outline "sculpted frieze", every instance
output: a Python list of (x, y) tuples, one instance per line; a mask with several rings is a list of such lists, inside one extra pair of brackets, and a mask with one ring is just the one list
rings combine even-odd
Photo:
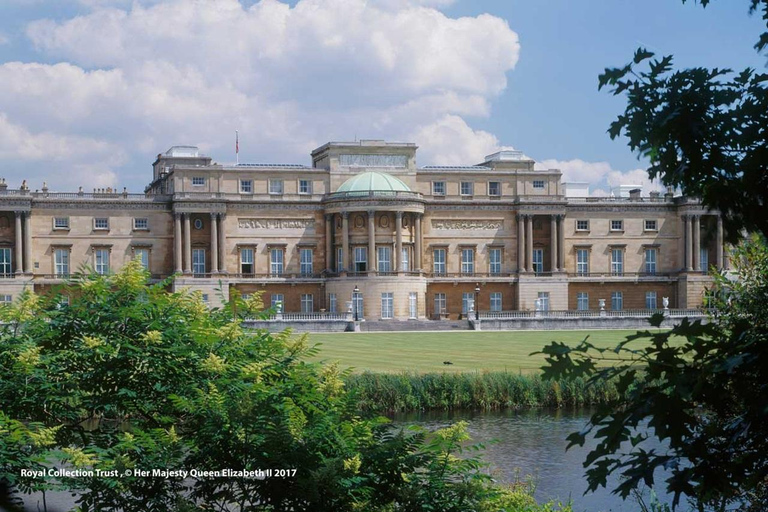
[(315, 229), (315, 219), (290, 219), (268, 218), (238, 218), (238, 228), (246, 230), (264, 230), (309, 229)]
[(503, 220), (480, 220), (444, 219), (432, 219), (432, 225), (433, 229), (462, 230), (482, 230), (501, 229), (503, 225)]

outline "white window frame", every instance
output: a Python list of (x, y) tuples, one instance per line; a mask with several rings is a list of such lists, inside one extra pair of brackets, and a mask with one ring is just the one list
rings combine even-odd
[(439, 292), (441, 293), (435, 293), (433, 298), (434, 312), (434, 316), (438, 317), (445, 313), (447, 314), (447, 299), (445, 293)]
[(206, 250), (203, 248), (192, 248), (192, 271), (193, 275), (204, 275), (206, 272)]
[(539, 274), (543, 273), (544, 269), (544, 250), (541, 248), (534, 248), (532, 254), (532, 264), (534, 273)]
[[(644, 222), (644, 231), (655, 232), (659, 231), (658, 230), (658, 220), (654, 219), (645, 219)], [(649, 223), (652, 223), (651, 227), (649, 227)]]
[(539, 301), (539, 311), (550, 311), (550, 292), (538, 292), (537, 297)]
[(589, 249), (583, 248), (577, 248), (576, 251), (576, 267), (577, 275), (589, 275)]
[(418, 319), (418, 292), (409, 292), (408, 300), (409, 314), (409, 319)]
[(0, 304), (9, 304), (13, 302), (13, 298), (12, 295), (5, 294), (1, 294), (3, 295), (0, 295)]
[(146, 247), (135, 247), (133, 250), (134, 259), (139, 259), (141, 263), (143, 268), (148, 271), (150, 270), (150, 249)]
[(618, 311), (623, 310), (623, 292), (619, 291), (611, 292), (611, 311)]
[(497, 247), (495, 248), (490, 248), (489, 253), (489, 273), (494, 275), (501, 274), (502, 270), (502, 260), (503, 262), (502, 249)]
[(70, 222), (69, 217), (53, 217), (53, 230), (70, 230)]
[(253, 194), (253, 179), (239, 179), (239, 192), (242, 194)]
[(584, 311), (589, 309), (589, 292), (577, 292), (577, 310)]
[(646, 248), (644, 252), (645, 260), (645, 273), (650, 275), (654, 275), (657, 273), (658, 261), (658, 250), (655, 248)]
[(329, 312), (332, 313), (336, 313), (337, 311), (337, 295), (334, 293), (329, 293)]
[(313, 274), (313, 248), (300, 248), (300, 274), (305, 276)]
[(298, 195), (312, 195), (313, 185), (312, 180), (304, 179), (299, 179), (298, 186)]
[(544, 189), (545, 187), (545, 180), (533, 180), (532, 183), (533, 188), (536, 189)]
[(337, 247), (336, 256), (336, 269), (337, 273), (340, 273), (344, 271), (344, 254), (343, 247)]
[[(590, 227), (589, 225), (590, 223), (588, 219), (578, 219), (574, 222), (576, 222), (576, 226), (575, 230), (578, 232), (586, 232), (590, 231)], [(581, 226), (580, 227), (580, 223), (585, 223)]]
[(624, 248), (615, 248), (611, 248), (611, 275), (620, 276), (624, 274)]
[(109, 248), (101, 247), (93, 247), (93, 268), (96, 273), (101, 275), (105, 275), (109, 274), (110, 268), (110, 254), (111, 252)]
[(706, 273), (709, 269), (709, 252), (707, 247), (702, 246), (700, 249), (699, 259), (700, 267)]
[(281, 179), (268, 179), (268, 191), (269, 195), (284, 195), (284, 181)]
[(270, 275), (275, 276), (280, 276), (284, 274), (285, 268), (285, 249), (282, 247), (271, 247), (270, 250)]
[(93, 220), (93, 229), (98, 230), (109, 231), (110, 227), (109, 218), (107, 217), (95, 217)]
[(465, 275), (474, 275), (475, 271), (475, 249), (471, 247), (465, 247), (461, 249), (461, 273)]
[(401, 250), (401, 255), (400, 266), (402, 271), (406, 272), (410, 271), (410, 252), (409, 248), (404, 246)]
[(490, 295), (490, 312), (502, 312), (503, 298), (501, 292), (491, 292)]
[(364, 317), (364, 297), (362, 292), (358, 292), (357, 294), (353, 293), (352, 301), (353, 303), (353, 318), (356, 312), (358, 318), (363, 319)]
[(313, 294), (302, 294), (300, 299), (301, 303), (301, 313), (310, 313), (314, 312), (314, 299)]
[(205, 186), (206, 182), (206, 178), (203, 176), (195, 176), (191, 177), (191, 182), (192, 186), (198, 187), (199, 186)]
[(433, 273), (436, 275), (445, 275), (447, 268), (447, 264), (446, 260), (447, 256), (445, 248), (433, 248)]
[(54, 260), (54, 272), (56, 277), (67, 277), (70, 273), (70, 256), (71, 250), (68, 248), (54, 248), (53, 252)]
[(141, 217), (143, 218), (133, 218), (133, 230), (137, 230), (148, 231), (149, 229), (148, 222), (148, 218)]
[(353, 249), (354, 257), (354, 266), (353, 268), (355, 272), (365, 272), (369, 270), (368, 260), (367, 247), (363, 246), (358, 246)]
[[(468, 181), (461, 181), (459, 189), (460, 193), (460, 196), (469, 197), (474, 195), (474, 182)], [(466, 185), (467, 190), (464, 189)]]
[(470, 311), (473, 312), (475, 311), (475, 296), (474, 292), (462, 292), (462, 315), (468, 315)]
[(623, 232), (624, 230), (624, 220), (622, 219), (611, 219), (610, 222), (610, 231), (615, 232)]
[[(500, 181), (489, 181), (487, 185), (488, 189), (488, 196), (491, 197), (499, 197), (502, 195), (501, 190), (502, 189), (502, 185)], [(492, 188), (497, 188), (496, 189), (496, 192), (492, 194)], [(495, 187), (492, 187), (492, 185), (495, 185)]]
[(392, 251), (389, 246), (377, 246), (377, 271), (381, 273), (384, 272), (392, 272), (392, 263), (391, 259)]
[[(243, 275), (251, 275), (255, 274), (255, 249), (252, 247), (241, 247), (239, 253), (240, 251), (240, 273)], [(246, 265), (250, 265), (250, 270), (246, 270)]]
[(432, 181), (432, 196), (438, 196), (442, 197), (446, 196), (446, 181)]
[(393, 292), (381, 292), (381, 319), (394, 319), (394, 309)]
[(653, 310), (658, 309), (657, 292), (655, 291), (647, 291), (645, 295), (645, 305), (646, 309)]
[(9, 276), (13, 274), (13, 252), (10, 247), (2, 247), (0, 250), (0, 275)]
[(284, 310), (284, 304), (285, 306), (284, 298), (284, 294), (280, 293), (272, 293), (270, 299), (270, 307), (273, 308), (277, 307), (277, 303), (280, 303), (283, 307), (283, 312)]

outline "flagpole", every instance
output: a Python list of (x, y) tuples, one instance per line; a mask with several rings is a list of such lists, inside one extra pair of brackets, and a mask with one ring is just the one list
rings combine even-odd
[(239, 133), (236, 129), (236, 165), (239, 165)]

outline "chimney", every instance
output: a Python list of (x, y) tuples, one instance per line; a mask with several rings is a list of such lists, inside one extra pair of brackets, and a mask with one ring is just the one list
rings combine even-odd
[(7, 184), (5, 178), (0, 178), (0, 192), (6, 192), (7, 190), (8, 185)]
[(640, 189), (633, 189), (629, 191), (629, 197), (630, 201), (639, 201), (641, 197), (641, 194), (642, 190)]
[(659, 191), (652, 191), (648, 194), (650, 195), (650, 200), (653, 202), (659, 202), (660, 200), (660, 195), (661, 195)]

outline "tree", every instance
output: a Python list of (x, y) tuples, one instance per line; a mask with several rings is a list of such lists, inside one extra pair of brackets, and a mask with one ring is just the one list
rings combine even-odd
[[(768, 236), (768, 216), (764, 214), (768, 192), (768, 74), (749, 69), (736, 73), (729, 69), (707, 69), (702, 67), (673, 71), (673, 56), (655, 57), (654, 53), (641, 48), (636, 51), (632, 62), (620, 68), (607, 68), (599, 78), (599, 89), (610, 85), (613, 95), (627, 95), (627, 109), (611, 125), (609, 132), (611, 138), (628, 137), (631, 149), (651, 161), (648, 170), (650, 178), (659, 178), (664, 185), (680, 187), (684, 194), (701, 198), (704, 205), (722, 213), (726, 235), (731, 243), (737, 240), (742, 229)], [(750, 0), (750, 13), (760, 12), (768, 27), (768, 0)], [(768, 48), (768, 31), (762, 33), (754, 48), (759, 52)], [(701, 5), (706, 7), (710, 0), (700, 0)]]
[[(463, 423), (435, 432), (394, 430), (383, 418), (361, 418), (344, 386), (345, 371), (306, 360), (318, 350), (308, 345), (307, 337), (245, 330), (240, 325), (243, 317), (261, 314), (262, 305), (257, 295), (245, 301), (235, 292), (224, 308), (210, 311), (199, 294), (166, 292), (167, 282), (151, 285), (139, 262), (132, 262), (113, 276), (85, 275), (46, 297), (26, 292), (15, 303), (0, 310), (0, 478), (21, 493), (63, 488), (77, 493), (81, 510), (136, 511), (191, 511), (206, 510), (283, 511), (412, 510), (473, 511), (524, 510), (505, 505), (524, 502), (527, 510), (537, 510), (528, 493), (493, 485), (476, 451), (465, 451), (467, 438)], [(169, 474), (161, 477), (139, 475), (138, 470), (274, 471), (269, 478), (241, 472), (230, 476)], [(22, 476), (21, 469), (42, 471), (52, 466), (100, 473), (77, 476)]]

